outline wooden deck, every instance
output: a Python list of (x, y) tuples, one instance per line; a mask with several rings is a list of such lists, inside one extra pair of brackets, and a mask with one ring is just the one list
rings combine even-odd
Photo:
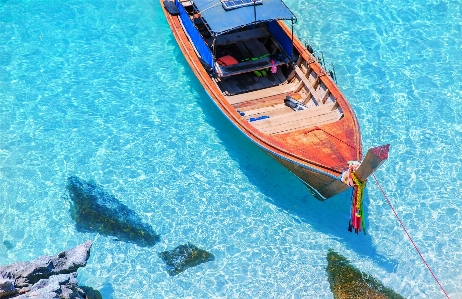
[(285, 133), (299, 130), (321, 125), (339, 120), (343, 115), (340, 110), (335, 107), (335, 103), (318, 106), (314, 108), (310, 108), (306, 110), (296, 111), (284, 109), (276, 109), (265, 112), (259, 112), (262, 114), (270, 116), (269, 118), (252, 122), (253, 126), (262, 132), (268, 134), (274, 134)]
[[(259, 39), (271, 37), (265, 28), (258, 28), (242, 32), (235, 32), (218, 37), (214, 44), (218, 46), (232, 45), (239, 51), (239, 55), (248, 59), (237, 64), (226, 66), (222, 66), (216, 63), (215, 68), (218, 76), (214, 80), (223, 92), (227, 101), (243, 114), (243, 118), (250, 122), (255, 128), (264, 133), (272, 135), (300, 130), (336, 121), (343, 117), (343, 113), (329, 91), (319, 80), (319, 75), (305, 65), (294, 66), (290, 84), (279, 67), (276, 75), (268, 72), (268, 76), (258, 77), (253, 71), (271, 68), (270, 52)], [(288, 94), (295, 95), (308, 109), (296, 112), (284, 104), (284, 99)], [(277, 61), (279, 65), (288, 63), (288, 61)], [(266, 119), (255, 120), (261, 116)]]
[(287, 115), (295, 111), (292, 110), (292, 109), (284, 104), (276, 104), (271, 106), (259, 108), (243, 112), (245, 113), (244, 118), (252, 123), (252, 119), (254, 119), (260, 117), (269, 117), (273, 118), (282, 115)]
[(286, 94), (296, 89), (296, 84), (284, 84), (264, 89), (260, 89), (255, 91), (244, 93), (238, 95), (228, 96), (225, 97), (228, 102), (233, 105), (245, 102), (256, 100), (263, 98), (281, 94), (282, 94), (284, 99)]
[[(338, 104), (331, 96), (330, 92), (321, 84), (317, 84), (316, 76), (311, 74), (308, 69), (295, 66), (294, 69), (295, 76), (291, 82), (276, 86), (226, 97), (227, 101), (243, 114), (244, 119), (250, 122), (255, 128), (264, 133), (272, 135), (277, 134), (287, 133), (337, 121), (343, 117), (343, 113)], [(284, 100), (289, 94), (305, 105), (307, 110), (295, 111), (284, 104)], [(254, 120), (264, 115), (264, 119)]]

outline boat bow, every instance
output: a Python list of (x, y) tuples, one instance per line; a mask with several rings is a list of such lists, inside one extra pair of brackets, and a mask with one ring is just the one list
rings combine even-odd
[[(370, 175), (374, 173), (388, 158), (388, 155), (390, 144), (384, 145), (369, 149), (365, 157), (361, 163), (355, 161), (351, 161), (349, 169), (344, 172), (341, 176), (341, 179), (339, 180), (332, 181), (332, 183), (323, 188), (320, 192), (325, 198), (320, 200), (324, 200), (339, 193), (352, 187), (348, 182), (349, 172), (354, 172), (355, 176), (361, 181), (366, 181)], [(319, 197), (316, 198), (320, 199)]]

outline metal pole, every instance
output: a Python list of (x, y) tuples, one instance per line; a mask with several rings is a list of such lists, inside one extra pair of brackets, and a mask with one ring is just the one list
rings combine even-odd
[(293, 45), (294, 29), (294, 22), (292, 18), (291, 23), (292, 23), (291, 30), (291, 35), (292, 33), (291, 39), (292, 43), (291, 56), (291, 60), (293, 60), (293, 49), (294, 45)]
[(214, 75), (215, 73), (215, 65), (216, 49), (216, 38), (217, 38), (215, 35), (212, 43), (213, 55), (213, 60), (212, 71)]
[(256, 24), (256, 0), (253, 0), (254, 6), (253, 4), (254, 8), (254, 21)]

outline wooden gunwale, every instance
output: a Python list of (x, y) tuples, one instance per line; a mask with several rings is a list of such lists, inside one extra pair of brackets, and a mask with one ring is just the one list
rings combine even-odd
[[(184, 31), (178, 16), (173, 16), (168, 13), (160, 1), (161, 6), (175, 38), (180, 46), (185, 58), (191, 66), (199, 81), (215, 103), (229, 120), (233, 122), (235, 126), (261, 147), (282, 158), (307, 167), (315, 169), (333, 177), (336, 177), (342, 172), (332, 166), (326, 165), (321, 162), (315, 161), (307, 157), (307, 151), (296, 148), (288, 148), (284, 141), (279, 138), (261, 133), (237, 113), (237, 111), (227, 101), (225, 97), (202, 66), (196, 54), (194, 49)], [(331, 79), (326, 76), (321, 75), (326, 72), (315, 61), (310, 65), (326, 86), (335, 97), (343, 111), (347, 111), (346, 119), (353, 119), (355, 130), (355, 146), (357, 150), (357, 160), (360, 160), (362, 156), (361, 149), (361, 143), (358, 123), (351, 108), (341, 93)], [(307, 61), (311, 58), (305, 50), (298, 38), (294, 36), (294, 45), (302, 57)], [(278, 21), (282, 28), (289, 34), (289, 29), (283, 21)], [(346, 121), (345, 117), (336, 123)], [(327, 125), (322, 125), (318, 127), (323, 127)]]
[[(343, 94), (339, 89), (333, 79), (326, 75), (326, 73), (322, 67), (317, 62), (314, 56), (305, 48), (300, 40), (294, 34), (294, 41), (293, 39), (294, 46), (300, 54), (300, 55), (315, 72), (320, 79), (326, 87), (335, 98), (344, 112), (344, 113), (348, 113), (354, 123), (355, 133), (354, 135), (355, 139), (354, 143), (357, 150), (358, 161), (362, 160), (362, 144), (360, 128), (358, 121), (354, 112), (350, 105), (345, 98)], [(278, 21), (282, 28), (289, 37), (292, 33), (289, 27), (282, 21)]]

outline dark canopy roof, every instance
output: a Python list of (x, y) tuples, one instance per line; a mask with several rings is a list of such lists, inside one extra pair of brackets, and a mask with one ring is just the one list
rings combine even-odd
[[(242, 27), (254, 23), (258, 23), (275, 20), (295, 20), (296, 18), (284, 3), (280, 0), (263, 0), (263, 4), (255, 5), (255, 7), (252, 5), (229, 10), (224, 9), (220, 0), (194, 0), (195, 5), (201, 13), (202, 17), (209, 26), (213, 35), (219, 35), (240, 27)], [(256, 19), (254, 12), (254, 7), (256, 12)]]

